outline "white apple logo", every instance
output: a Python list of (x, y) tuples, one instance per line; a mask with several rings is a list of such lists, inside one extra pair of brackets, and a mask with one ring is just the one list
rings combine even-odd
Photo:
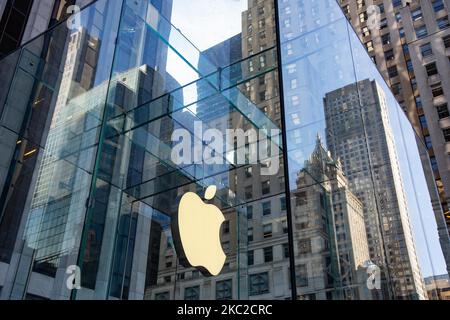
[[(198, 195), (192, 192), (188, 192), (181, 198), (178, 209), (178, 212), (172, 221), (172, 231), (176, 250), (181, 264), (187, 267), (197, 267), (205, 276), (218, 275), (223, 267), (226, 257), (221, 245), (220, 236), (220, 229), (221, 225), (225, 219), (223, 214), (219, 208), (214, 205), (204, 203)], [(209, 186), (205, 192), (205, 199), (210, 200), (215, 196), (216, 190), (216, 186)]]

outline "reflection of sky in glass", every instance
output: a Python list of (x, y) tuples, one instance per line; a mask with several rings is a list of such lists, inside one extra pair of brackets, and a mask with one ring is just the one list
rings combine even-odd
[[(202, 52), (211, 47), (224, 41), (241, 32), (242, 28), (242, 12), (247, 9), (247, 0), (195, 0), (191, 1), (181, 0), (173, 0), (173, 7), (171, 21), (172, 24), (181, 31), (184, 36), (188, 39)], [(169, 51), (167, 66), (167, 70), (179, 83), (188, 83), (192, 78), (192, 70), (188, 70), (182, 61), (176, 59), (174, 52)], [(172, 32), (170, 42), (175, 37)], [(189, 61), (196, 64), (199, 61)]]

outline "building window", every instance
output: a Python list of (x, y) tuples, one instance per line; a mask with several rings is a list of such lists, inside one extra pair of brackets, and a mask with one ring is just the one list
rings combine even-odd
[(450, 142), (450, 128), (445, 128), (447, 129), (443, 129), (443, 132), (444, 138), (446, 142)]
[(268, 274), (269, 273), (265, 272), (264, 273), (254, 274), (249, 276), (249, 295), (259, 295), (264, 294), (269, 292)]
[(450, 26), (448, 17), (447, 16), (437, 19), (437, 24), (439, 29), (442, 30), (448, 28)]
[(431, 156), (430, 159), (430, 164), (433, 171), (438, 171), (438, 166), (436, 158), (433, 156)]
[(285, 211), (286, 209), (286, 199), (287, 198), (284, 197), (280, 198), (280, 205), (281, 211)]
[(253, 39), (251, 36), (247, 38), (247, 43), (249, 48), (251, 48), (252, 47)]
[(359, 19), (361, 23), (365, 22), (367, 19), (367, 13), (365, 12), (363, 12), (359, 14)]
[(307, 204), (307, 195), (306, 191), (304, 191), (296, 194), (296, 199), (295, 197), (296, 202), (296, 206), (302, 206)]
[(368, 52), (370, 52), (374, 50), (373, 43), (372, 41), (368, 41), (365, 45)]
[(404, 28), (402, 27), (400, 28), (399, 29), (399, 34), (400, 38), (404, 38), (405, 36)]
[(217, 281), (216, 284), (216, 299), (219, 300), (227, 300), (232, 299), (232, 281), (233, 280), (229, 279), (227, 280)]
[(415, 100), (416, 108), (422, 108), (422, 103), (421, 98), (422, 97), (419, 96), (415, 97)]
[(278, 177), (279, 182), (279, 186), (281, 190), (284, 190), (285, 188), (285, 180), (284, 176), (279, 176), (281, 177)]
[(6, 3), (4, 10), (3, 15), (0, 15), (0, 57), (5, 56), (20, 46), (31, 9), (32, 9), (33, 1), (19, 1), (1, 1)]
[(223, 232), (224, 234), (228, 234), (230, 231), (230, 222), (228, 221), (224, 221), (223, 226)]
[(229, 241), (225, 241), (221, 243), (223, 250), (223, 251), (228, 252), (230, 251), (230, 243)]
[(263, 181), (261, 185), (262, 187), (262, 193), (263, 195), (271, 193), (270, 192), (270, 180), (266, 180), (268, 181)]
[(254, 206), (250, 205), (246, 207), (247, 219), (253, 219), (253, 207)]
[(395, 14), (396, 20), (397, 22), (401, 22), (402, 20), (400, 12), (398, 12)]
[(187, 300), (199, 300), (200, 298), (200, 288), (199, 286), (195, 286), (193, 287), (189, 287), (185, 288), (184, 293), (184, 299)]
[(448, 106), (445, 102), (445, 104), (438, 105), (436, 108), (438, 115), (439, 119), (443, 119), (449, 117), (450, 115), (448, 108)]
[(414, 70), (412, 60), (408, 60), (406, 61), (407, 65), (407, 69), (409, 72), (413, 72)]
[(380, 24), (380, 30), (381, 30), (387, 27), (387, 20), (388, 19), (385, 18), (381, 19)]
[(393, 67), (390, 67), (387, 69), (389, 77), (392, 78), (398, 76), (398, 74), (397, 67), (395, 66), (391, 66)]
[(245, 198), (247, 199), (251, 199), (252, 197), (252, 186), (248, 186), (246, 187), (245, 188)]
[(296, 266), (296, 284), (301, 287), (308, 286), (308, 278), (307, 269), (306, 265), (300, 265)]
[(267, 201), (262, 203), (262, 212), (264, 216), (272, 214), (271, 213), (271, 202), (269, 201)]
[(393, 5), (394, 8), (398, 6), (402, 6), (402, 0), (394, 0), (392, 1)]
[(271, 247), (265, 247), (267, 248), (263, 248), (264, 262), (267, 263), (272, 262), (273, 260), (273, 248)]
[(438, 12), (444, 9), (444, 5), (442, 0), (435, 0), (432, 2), (433, 10), (436, 12)]
[(425, 25), (415, 28), (415, 33), (417, 38), (420, 39), (425, 37), (429, 34), (427, 34), (427, 30)]
[(398, 95), (401, 94), (402, 88), (400, 83), (394, 83), (396, 84), (392, 84), (391, 87), (392, 91), (394, 95)]
[(365, 5), (365, 1), (363, 0), (357, 0), (357, 8), (360, 9)]
[(282, 230), (284, 234), (287, 234), (288, 232), (288, 227), (287, 220), (283, 220), (282, 223)]
[(368, 27), (363, 27), (361, 31), (364, 38), (365, 37), (366, 37), (370, 35), (370, 31)]
[[(261, 90), (263, 91), (259, 92), (259, 99), (261, 102), (265, 101), (266, 98), (266, 94), (265, 90)], [(263, 110), (263, 112), (267, 114), (268, 113)]]
[(342, 9), (344, 9), (344, 13), (347, 14), (349, 14), (350, 10), (349, 9), (349, 5), (347, 5)]
[(289, 245), (288, 243), (284, 243), (282, 246), (283, 252), (283, 257), (286, 259), (290, 258), (289, 257)]
[(392, 49), (390, 50), (384, 52), (384, 53), (386, 61), (389, 61), (394, 60), (395, 56), (393, 51)]
[(432, 92), (433, 97), (437, 97), (443, 95), (444, 93), (442, 88), (441, 83), (437, 83), (431, 86)]
[(442, 38), (445, 48), (449, 48), (450, 46), (450, 35), (448, 35)]
[(248, 167), (246, 167), (245, 170), (245, 176), (248, 178), (252, 177), (252, 167), (250, 166)]
[(432, 47), (430, 43), (426, 43), (426, 44), (420, 46), (421, 53), (422, 57), (425, 57), (429, 56), (433, 54)]
[(303, 239), (299, 241), (299, 246), (298, 251), (299, 249), (299, 254), (306, 254), (311, 253), (311, 240), (309, 239)]
[(425, 137), (424, 135), (425, 144), (427, 148), (428, 149), (432, 149), (432, 143), (430, 135), (426, 135)]
[(402, 47), (403, 51), (405, 55), (409, 53), (409, 48), (408, 44), (403, 44)]
[(426, 70), (428, 76), (432, 76), (437, 74), (438, 72), (437, 67), (435, 62), (431, 62), (433, 63), (430, 63), (425, 66)]
[(426, 119), (424, 115), (420, 115), (419, 117), (419, 121), (421, 125), (422, 129), (428, 128), (427, 127), (427, 123)]
[(411, 16), (413, 21), (417, 21), (421, 19), (422, 19), (422, 13), (421, 8), (417, 8), (419, 9), (416, 9), (411, 12)]
[(167, 290), (166, 292), (156, 293), (155, 296), (155, 298), (153, 299), (158, 300), (169, 300), (170, 296), (170, 294)]
[(249, 266), (254, 264), (254, 252), (255, 251), (251, 250), (247, 252), (247, 263)]
[(258, 7), (258, 15), (263, 16), (265, 13), (265, 7)]
[(411, 78), (411, 81), (410, 81), (412, 89), (414, 92), (417, 88), (417, 81), (415, 77)]
[(254, 240), (253, 233), (253, 227), (249, 227), (247, 233), (247, 238), (248, 242), (250, 242)]
[(287, 72), (289, 74), (295, 73), (296, 71), (296, 64), (294, 63), (292, 64), (290, 64), (286, 66)]
[(263, 236), (264, 238), (268, 238), (272, 236), (272, 224), (270, 223), (271, 224), (267, 224), (263, 225)]
[(382, 43), (383, 45), (387, 45), (390, 44), (390, 34), (388, 33), (382, 36)]

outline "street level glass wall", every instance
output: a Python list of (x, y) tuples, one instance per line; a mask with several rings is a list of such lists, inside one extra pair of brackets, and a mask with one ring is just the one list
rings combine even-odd
[[(421, 284), (423, 265), (437, 274), (436, 253), (416, 248), (417, 231), (410, 226), (413, 214), (425, 222), (432, 213), (419, 156), (409, 124), (334, 1), (284, 1), (260, 0), (238, 1), (133, 0), (113, 1), (97, 0), (0, 61), (0, 72), (9, 85), (0, 88), (2, 142), (0, 217), (0, 281), (1, 299), (291, 299), (413, 299), (425, 297)], [(206, 202), (218, 206), (226, 217), (219, 234), (226, 259), (219, 276), (206, 276), (198, 269), (182, 262), (173, 228), (182, 195), (192, 191)], [(230, 139), (231, 151), (214, 143), (226, 139), (226, 129), (258, 132), (256, 140), (247, 137)], [(185, 132), (186, 149), (176, 156), (193, 156), (180, 163), (171, 153), (181, 141), (172, 138), (175, 132)], [(79, 288), (68, 287), (67, 277), (78, 269), (81, 273)], [(370, 269), (379, 277), (380, 290), (367, 286)], [(205, 190), (212, 185), (218, 187), (214, 199), (206, 201)], [(255, 149), (270, 149), (250, 165), (249, 161)], [(204, 137), (207, 129), (213, 129), (213, 137)]]
[[(305, 299), (427, 299), (423, 276), (446, 271), (440, 248), (429, 195), (426, 190), (425, 174), (430, 174), (430, 168), (421, 169), (420, 159), (425, 153), (422, 145), (416, 146), (415, 134), (402, 111), (335, 1), (300, 1), (278, 0), (284, 115), (287, 139), (287, 161), (290, 195), (297, 298)], [(369, 270), (378, 270), (379, 285), (372, 287), (367, 283)]]
[[(29, 42), (2, 61), (2, 70), (11, 75), (9, 85), (2, 86), (3, 107), (2, 118), (4, 164), (2, 192), (1, 237), (2, 263), (16, 270), (13, 277), (4, 280), (2, 294), (6, 293), (9, 298), (27, 298), (26, 288), (34, 269), (41, 276), (52, 278), (64, 273), (68, 266), (76, 264), (91, 181), (94, 169), (95, 159), (107, 92), (107, 86), (112, 64), (112, 56), (108, 53), (113, 50), (120, 10), (120, 3), (108, 4), (104, 1), (98, 1), (78, 14), (75, 24), (64, 23)], [(59, 286), (53, 281), (42, 287), (40, 291), (51, 291), (52, 286)], [(15, 57), (15, 64), (3, 64)], [(63, 292), (57, 292), (54, 297), (64, 297)]]
[[(187, 3), (180, 1), (125, 1), (118, 3), (97, 1), (26, 45), (3, 61), (3, 67), (15, 86), (5, 89), (5, 117), (18, 106), (36, 113), (38, 103), (30, 98), (40, 81), (32, 77), (26, 78), (17, 72), (29, 48), (35, 48), (37, 57), (52, 54), (53, 86), (48, 98), (36, 100), (49, 106), (40, 113), (41, 129), (36, 135), (41, 142), (40, 148), (30, 150), (24, 133), (16, 129), (10, 143), (12, 147), (27, 145), (26, 149), (4, 166), (9, 179), (27, 180), (20, 194), (12, 180), (7, 180), (5, 187), (7, 214), (13, 220), (1, 219), (9, 242), (5, 246), (5, 278), (2, 291), (2, 298), (99, 299), (219, 299), (290, 297), (289, 262), (281, 137), (271, 131), (279, 128), (280, 118), (276, 47), (275, 8), (272, 1), (239, 3), (240, 10), (229, 10), (228, 16), (233, 22), (232, 30), (197, 48), (193, 43), (201, 40), (202, 34), (198, 33), (189, 39), (170, 23)], [(202, 197), (209, 185), (217, 185), (216, 197), (211, 201), (223, 211), (226, 219), (221, 230), (221, 246), (228, 257), (220, 274), (214, 278), (203, 276), (198, 269), (181, 265), (176, 251), (171, 227), (181, 196), (190, 190)], [(212, 152), (221, 164), (206, 164), (205, 159), (194, 163), (175, 163), (171, 156), (173, 132), (181, 128), (189, 133), (194, 154), (196, 144), (205, 145), (207, 155), (209, 147), (195, 127), (200, 122), (204, 130), (213, 128), (225, 139), (225, 129), (253, 130), (263, 135), (276, 152), (251, 165), (243, 165), (232, 159), (238, 157), (221, 150)], [(80, 289), (67, 288), (67, 270), (78, 267), (81, 273)], [(246, 159), (257, 143), (247, 138), (232, 144)], [(18, 111), (10, 116), (26, 131), (33, 127), (32, 120), (17, 118)], [(36, 159), (29, 171), (10, 163), (21, 163), (27, 157)], [(263, 177), (260, 172), (271, 167), (271, 162), (277, 165), (275, 173)], [(36, 68), (46, 70), (49, 61), (36, 62)], [(54, 52), (38, 45), (43, 43), (57, 46)], [(30, 94), (17, 90), (26, 84), (30, 86)], [(24, 60), (23, 66), (34, 66), (34, 61)], [(217, 18), (224, 13), (211, 8)], [(19, 95), (22, 103), (11, 103)]]

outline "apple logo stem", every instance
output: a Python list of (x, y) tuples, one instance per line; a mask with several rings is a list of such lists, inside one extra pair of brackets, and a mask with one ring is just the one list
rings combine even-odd
[[(182, 196), (179, 205), (178, 210), (172, 220), (172, 231), (175, 248), (181, 265), (185, 267), (195, 267), (200, 270), (203, 275), (208, 276), (214, 276), (219, 274), (222, 269), (225, 262), (226, 256), (221, 245), (220, 234), (220, 229), (225, 217), (219, 208), (212, 204), (204, 203), (202, 199), (196, 194), (192, 192), (188, 192)], [(212, 185), (205, 190), (204, 198), (207, 200), (213, 199), (217, 191), (217, 187)]]

